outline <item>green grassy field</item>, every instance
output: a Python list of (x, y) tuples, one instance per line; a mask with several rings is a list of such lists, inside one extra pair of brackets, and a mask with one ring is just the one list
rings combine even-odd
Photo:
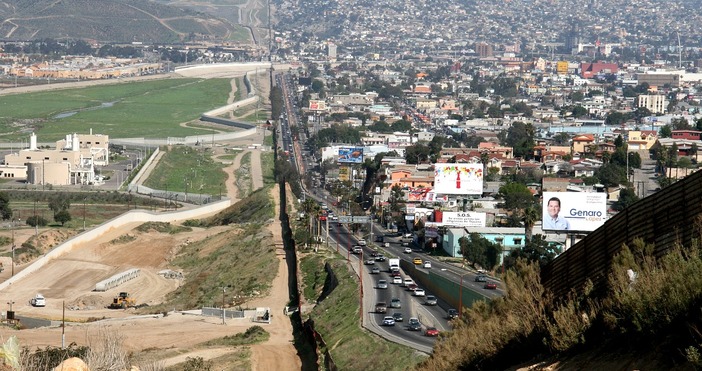
[[(181, 127), (181, 123), (197, 119), (203, 112), (225, 105), (231, 88), (229, 79), (211, 79), (174, 78), (168, 79), (34, 93), (0, 96), (0, 132), (4, 141), (26, 139), (28, 130), (36, 132), (40, 141), (50, 141), (62, 139), (67, 132), (86, 133), (91, 129), (96, 133), (109, 135), (113, 138), (138, 137), (154, 138), (172, 136), (176, 137), (211, 133), (211, 130)], [(55, 117), (65, 112), (77, 112), (76, 114), (62, 118)]]
[(223, 164), (212, 160), (211, 155), (208, 148), (193, 148), (185, 146), (174, 146), (169, 149), (165, 147), (160, 147), (165, 153), (157, 166), (144, 183), (145, 186), (157, 189), (178, 192), (185, 192), (192, 193), (218, 195), (222, 192), (227, 192), (223, 185), (227, 175), (222, 171)]

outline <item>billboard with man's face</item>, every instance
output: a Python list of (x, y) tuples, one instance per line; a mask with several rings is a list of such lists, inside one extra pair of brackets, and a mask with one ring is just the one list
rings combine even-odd
[(546, 231), (592, 231), (603, 225), (607, 218), (607, 213), (606, 202), (607, 196), (605, 193), (583, 192), (543, 192), (543, 208), (542, 229)]
[(434, 165), (435, 170), (434, 191), (437, 194), (481, 195), (483, 191), (483, 164), (443, 163), (438, 163)]

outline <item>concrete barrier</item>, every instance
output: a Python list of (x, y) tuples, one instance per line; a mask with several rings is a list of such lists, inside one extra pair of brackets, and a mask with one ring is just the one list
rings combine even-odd
[(133, 279), (139, 276), (141, 270), (134, 268), (114, 275), (109, 278), (99, 282), (95, 286), (94, 291), (101, 291), (103, 292), (118, 286), (125, 282)]
[(111, 230), (131, 223), (158, 222), (170, 223), (184, 220), (193, 219), (208, 215), (223, 210), (231, 205), (231, 200), (228, 199), (207, 204), (201, 207), (175, 212), (163, 213), (159, 213), (141, 210), (133, 210), (107, 221), (92, 229), (84, 232), (66, 241), (55, 248), (9, 279), (4, 282), (0, 283), (0, 291), (6, 288), (10, 285), (28, 276), (37, 271), (53, 259), (57, 258), (73, 250), (75, 247), (92, 241)]

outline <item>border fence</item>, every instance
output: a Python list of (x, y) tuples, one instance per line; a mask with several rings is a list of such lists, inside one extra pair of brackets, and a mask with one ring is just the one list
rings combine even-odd
[(694, 220), (702, 213), (702, 171), (691, 174), (686, 178), (675, 183), (648, 197), (641, 199), (613, 217), (602, 226), (589, 234), (542, 269), (541, 279), (544, 286), (558, 297), (563, 297), (572, 289), (580, 289), (589, 278), (593, 282), (597, 291), (602, 293), (606, 287), (607, 277), (614, 257), (621, 249), (624, 244), (631, 246), (636, 239), (640, 239), (646, 243), (655, 245), (654, 254), (659, 257), (664, 255), (677, 244), (686, 246), (701, 235)]

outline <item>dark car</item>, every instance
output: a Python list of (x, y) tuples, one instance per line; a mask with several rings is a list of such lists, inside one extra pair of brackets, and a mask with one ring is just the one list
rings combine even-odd
[(382, 262), (386, 261), (387, 258), (382, 254), (378, 254), (375, 258), (376, 261)]
[(486, 282), (487, 280), (487, 276), (482, 274), (478, 274), (480, 275), (476, 275), (475, 280), (475, 282)]
[(488, 282), (484, 284), (484, 289), (489, 289), (493, 290), (497, 289), (497, 283), (493, 282)]
[(375, 307), (375, 312), (378, 313), (387, 313), (387, 304), (384, 302), (378, 302)]
[(393, 313), (393, 317), (396, 322), (401, 322), (403, 321), (403, 317), (402, 313), (398, 312), (394, 312), (396, 313)]
[(408, 330), (413, 331), (421, 331), (421, 324), (418, 319), (419, 318), (410, 318), (408, 324)]
[(454, 319), (458, 317), (458, 311), (455, 309), (452, 308), (447, 310), (447, 319)]

